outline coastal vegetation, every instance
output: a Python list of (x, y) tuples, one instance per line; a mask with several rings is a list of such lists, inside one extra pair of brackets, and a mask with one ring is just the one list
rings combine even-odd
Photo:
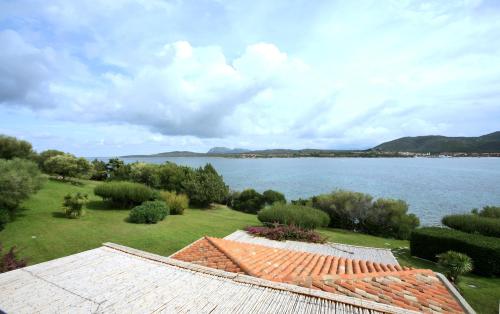
[(446, 253), (442, 253), (437, 255), (438, 261), (438, 265), (442, 266), (446, 270), (445, 273), (448, 278), (449, 279), (456, 284), (459, 282), (459, 276), (460, 276), (469, 272), (473, 269), (473, 264), (472, 259), (468, 256), (464, 254), (458, 252), (452, 251), (447, 251)]
[(464, 214), (462, 215), (448, 215), (443, 217), (442, 221), (443, 225), (447, 226), (454, 229), (469, 233), (476, 233), (481, 234), (485, 236), (495, 237), (500, 238), (500, 218), (492, 218), (471, 214)]
[(130, 211), (129, 216), (129, 221), (135, 223), (149, 224), (153, 224), (163, 220), (169, 213), (169, 209), (164, 201), (146, 201), (140, 205), (135, 207)]
[(262, 223), (271, 224), (278, 224), (294, 226), (305, 229), (314, 229), (329, 226), (330, 218), (326, 213), (320, 210), (306, 206), (280, 203), (276, 203), (271, 206), (259, 211), (257, 217)]
[[(184, 215), (169, 215), (168, 218), (155, 224), (141, 224), (127, 223), (129, 211), (104, 201), (93, 193), (94, 188), (101, 183), (96, 181), (79, 180), (80, 184), (74, 185), (58, 180), (49, 180), (39, 191), (21, 204), (22, 211), (0, 234), (0, 241), (5, 249), (17, 246), (16, 254), (18, 259), (24, 259), (29, 265), (95, 248), (106, 242), (113, 242), (165, 256), (170, 255), (203, 236), (223, 237), (239, 229), (260, 224), (256, 215), (234, 211), (222, 205), (210, 210), (204, 210), (196, 208), (189, 208), (184, 211)], [(408, 249), (409, 241), (378, 237), (342, 229), (330, 228), (317, 228), (316, 232), (329, 241), (348, 244), (392, 249), (400, 264), (406, 266), (433, 269), (444, 273), (445, 269), (430, 261), (412, 257)], [(495, 313), (498, 309), (498, 296), (500, 292), (500, 278), (481, 277), (471, 274), (466, 274), (461, 277), (458, 287), (468, 302), (480, 313)], [(78, 219), (68, 219), (60, 212), (61, 200), (69, 193), (74, 194), (79, 193), (88, 194), (89, 200), (84, 206), (87, 214)]]

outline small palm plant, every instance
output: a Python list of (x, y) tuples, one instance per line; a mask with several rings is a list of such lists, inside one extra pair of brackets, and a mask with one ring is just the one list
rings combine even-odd
[(436, 256), (438, 259), (438, 264), (446, 269), (445, 274), (453, 283), (458, 283), (459, 276), (466, 273), (472, 271), (473, 267), (472, 259), (465, 254), (453, 251), (448, 251), (445, 253), (443, 253)]
[(83, 206), (84, 206), (88, 199), (88, 195), (79, 192), (73, 195), (71, 194), (67, 194), (64, 198), (63, 206), (64, 208), (65, 213), (68, 218), (77, 218), (81, 216), (83, 216), (84, 212)]

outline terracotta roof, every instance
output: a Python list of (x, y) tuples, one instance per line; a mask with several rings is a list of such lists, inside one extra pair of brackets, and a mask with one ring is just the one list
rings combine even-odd
[(265, 246), (215, 238), (205, 237), (196, 242), (172, 256), (173, 258), (214, 268), (235, 272), (242, 272), (252, 276), (277, 282), (282, 282), (383, 303), (417, 311), (451, 313), (464, 313), (463, 309), (446, 287), (431, 270), (409, 268), (360, 260), (273, 248)]

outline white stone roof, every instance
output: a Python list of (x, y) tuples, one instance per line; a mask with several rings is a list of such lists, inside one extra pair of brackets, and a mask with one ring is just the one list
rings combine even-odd
[(329, 242), (324, 244), (310, 243), (295, 241), (280, 241), (270, 240), (266, 238), (253, 236), (242, 230), (238, 230), (225, 237), (225, 239), (254, 244), (258, 244), (271, 247), (306, 252), (311, 253), (341, 257), (352, 259), (365, 260), (385, 264), (400, 265), (392, 253), (390, 249), (358, 246), (334, 243)]
[(5, 273), (0, 274), (0, 312), (13, 313), (152, 313), (186, 313), (347, 313), (371, 314), (380, 313), (409, 313), (400, 308), (286, 284), (281, 284), (240, 274), (230, 273), (184, 262), (113, 244), (107, 244), (99, 248)]

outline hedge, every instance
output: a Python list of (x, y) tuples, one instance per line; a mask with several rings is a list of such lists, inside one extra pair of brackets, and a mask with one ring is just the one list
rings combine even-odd
[(474, 268), (473, 272), (480, 275), (485, 275), (489, 276), (500, 275), (500, 242), (498, 238), (488, 237), (477, 234), (471, 234), (456, 230), (446, 228), (434, 227), (427, 227), (413, 230), (410, 241), (410, 245), (411, 255), (430, 260), (436, 261), (436, 255), (450, 250), (466, 254), (473, 259), (474, 264)]
[(500, 237), (500, 218), (494, 218), (482, 217), (477, 215), (469, 214), (465, 214), (463, 215), (450, 215), (443, 217), (442, 222), (445, 225), (453, 229), (454, 229), (469, 233), (478, 233), (487, 236), (496, 237)]
[(125, 206), (131, 206), (138, 205), (146, 201), (156, 198), (158, 193), (154, 190), (142, 184), (129, 182), (108, 182), (99, 185), (95, 187), (94, 192), (97, 195), (101, 197), (105, 200), (109, 200), (115, 203)]
[(325, 212), (314, 208), (298, 205), (280, 203), (276, 203), (272, 206), (259, 211), (258, 216), (259, 221), (266, 223), (277, 223), (287, 225), (291, 225), (307, 229), (314, 229), (320, 227), (328, 226), (330, 218)]

